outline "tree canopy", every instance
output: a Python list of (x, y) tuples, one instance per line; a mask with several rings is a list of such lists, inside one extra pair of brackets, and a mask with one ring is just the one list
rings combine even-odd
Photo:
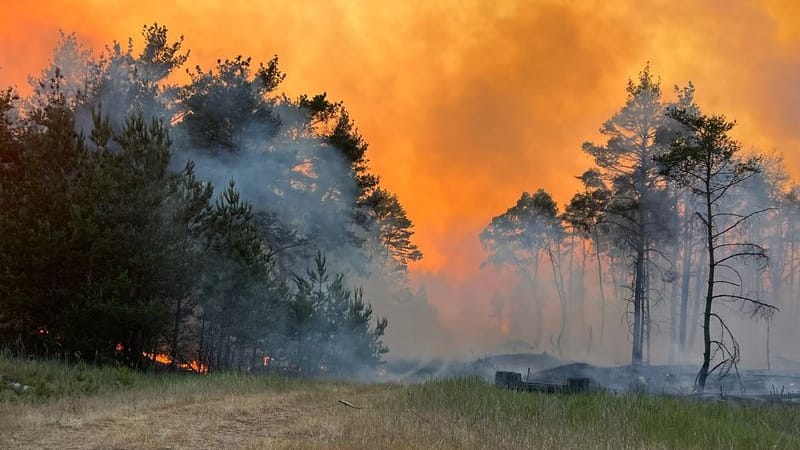
[(0, 94), (0, 206), (11, 212), (0, 217), (0, 343), (28, 354), (60, 355), (72, 359), (154, 368), (158, 363), (188, 370), (267, 369), (300, 371), (312, 374), (343, 374), (376, 369), (387, 350), (382, 340), (388, 321), (376, 316), (364, 291), (347, 285), (376, 277), (404, 288), (408, 264), (423, 257), (413, 240), (413, 226), (397, 196), (387, 190), (368, 166), (367, 144), (344, 105), (320, 94), (291, 99), (278, 91), (284, 78), (277, 55), (257, 66), (244, 56), (218, 60), (212, 70), (195, 66), (184, 84), (169, 84), (168, 77), (186, 63), (189, 52), (183, 48), (183, 37), (171, 42), (163, 25), (144, 26), (140, 52), (131, 38), (125, 46), (114, 41), (97, 57), (71, 34), (63, 34), (51, 64), (33, 82), (34, 94), (21, 100), (10, 88)]

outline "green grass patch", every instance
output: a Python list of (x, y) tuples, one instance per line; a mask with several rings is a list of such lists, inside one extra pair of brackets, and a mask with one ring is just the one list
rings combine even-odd
[(491, 429), (517, 437), (520, 444), (525, 445), (526, 436), (540, 434), (534, 430), (549, 430), (557, 437), (564, 438), (568, 435), (585, 436), (593, 442), (610, 442), (625, 446), (665, 446), (669, 448), (800, 448), (800, 405), (756, 403), (737, 404), (697, 400), (664, 396), (620, 395), (605, 393), (573, 394), (554, 394), (524, 393), (499, 389), (479, 379), (456, 379), (431, 381), (408, 389), (406, 405), (425, 417), (456, 424), (454, 428), (485, 431)]
[(56, 361), (46, 361), (16, 358), (0, 354), (0, 374), (5, 381), (13, 380), (31, 387), (29, 391), (21, 392), (8, 386), (6, 382), (0, 383), (0, 401), (22, 401), (27, 400), (42, 401), (60, 397), (91, 395), (109, 391), (129, 388), (138, 383), (145, 383), (142, 376), (126, 368), (104, 367), (97, 367), (84, 364), (68, 364)]
[[(130, 391), (139, 391), (143, 394), (200, 394), (213, 392), (223, 395), (227, 393), (243, 393), (263, 389), (290, 389), (302, 385), (308, 387), (321, 381), (305, 380), (269, 375), (257, 375), (235, 372), (227, 372), (201, 376), (201, 375), (178, 373), (143, 373), (125, 367), (97, 366), (82, 363), (71, 364), (60, 361), (13, 358), (0, 353), (0, 375), (4, 380), (0, 385), (0, 402), (43, 402), (51, 400), (99, 395), (125, 390)], [(24, 392), (12, 388), (4, 381), (13, 380), (32, 388)]]

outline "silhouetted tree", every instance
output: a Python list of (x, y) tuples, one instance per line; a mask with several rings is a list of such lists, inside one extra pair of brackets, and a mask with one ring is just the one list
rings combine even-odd
[(605, 332), (605, 313), (606, 299), (604, 290), (603, 265), (601, 258), (601, 250), (603, 246), (602, 237), (607, 231), (603, 229), (605, 213), (610, 200), (611, 194), (599, 173), (590, 169), (579, 177), (584, 187), (583, 191), (575, 194), (565, 209), (563, 216), (564, 220), (575, 230), (584, 237), (591, 240), (597, 265), (598, 285), (600, 304), (600, 324), (601, 342), (604, 338)]
[(584, 143), (583, 150), (593, 157), (602, 174), (608, 180), (612, 194), (606, 209), (606, 221), (609, 225), (614, 245), (632, 260), (632, 278), (630, 283), (632, 311), (632, 364), (642, 364), (644, 344), (648, 341), (650, 323), (649, 274), (654, 257), (663, 256), (657, 245), (670, 230), (669, 195), (663, 188), (657, 164), (654, 159), (665, 150), (660, 134), (669, 125), (664, 115), (665, 106), (662, 102), (660, 83), (652, 78), (649, 67), (645, 67), (636, 81), (629, 81), (627, 88), (628, 97), (623, 108), (604, 124), (600, 131), (609, 140), (601, 147), (590, 143)]
[(238, 56), (233, 59), (218, 60), (215, 70), (206, 71), (197, 65), (194, 71), (188, 71), (191, 81), (177, 93), (177, 117), (180, 122), (180, 138), (186, 140), (177, 144), (182, 147), (217, 155), (234, 154), (250, 147), (267, 150), (271, 140), (278, 131), (280, 120), (275, 111), (275, 99), (268, 96), (276, 89), (285, 76), (278, 68), (278, 58), (274, 57), (265, 65), (260, 65), (253, 74), (250, 58)]
[(369, 222), (365, 222), (366, 226), (374, 228), (377, 235), (373, 247), (373, 258), (375, 263), (379, 264), (390, 277), (405, 279), (409, 262), (422, 260), (422, 253), (412, 240), (413, 234), (413, 226), (397, 196), (379, 187), (361, 202), (370, 215)]
[[(705, 238), (708, 266), (707, 284), (703, 317), (703, 363), (697, 377), (697, 390), (703, 391), (709, 374), (718, 368), (725, 373), (735, 366), (739, 358), (739, 348), (733, 334), (721, 317), (713, 309), (714, 301), (739, 300), (753, 304), (757, 308), (775, 309), (775, 307), (747, 295), (742, 289), (742, 278), (733, 264), (736, 259), (749, 258), (763, 260), (767, 257), (761, 244), (738, 241), (730, 238), (738, 228), (756, 216), (771, 208), (763, 208), (751, 211), (741, 211), (734, 206), (724, 203), (740, 185), (758, 173), (761, 163), (761, 157), (739, 158), (741, 145), (727, 135), (735, 124), (720, 116), (708, 116), (681, 109), (674, 109), (669, 112), (669, 116), (685, 127), (689, 133), (672, 143), (668, 152), (658, 156), (658, 161), (664, 165), (664, 173), (689, 188), (699, 201), (699, 207), (694, 213), (701, 223)], [(716, 319), (721, 330), (721, 338), (711, 339), (711, 319)], [(709, 366), (716, 351), (722, 352), (724, 358), (713, 367)]]
[[(189, 69), (189, 83), (170, 85), (165, 80), (188, 60), (182, 37), (171, 42), (166, 27), (155, 24), (142, 27), (143, 48), (113, 42), (97, 57), (72, 34), (63, 34), (50, 65), (32, 82), (34, 93), (20, 101), (12, 89), (0, 91), (0, 207), (16, 214), (0, 215), (0, 346), (15, 343), (26, 353), (58, 353), (74, 359), (117, 362), (137, 367), (153, 366), (156, 358), (170, 361), (173, 368), (254, 369), (272, 360), (287, 362), (303, 360), (318, 373), (340, 374), (377, 366), (383, 353), (384, 318), (373, 323), (373, 312), (360, 289), (347, 289), (344, 275), (309, 280), (320, 285), (312, 296), (294, 274), (317, 253), (317, 277), (328, 277), (327, 254), (338, 272), (392, 280), (404, 286), (409, 263), (423, 257), (413, 240), (413, 225), (398, 198), (380, 185), (379, 178), (369, 168), (366, 143), (344, 105), (322, 94), (291, 99), (276, 92), (284, 77), (276, 57), (256, 68), (243, 56), (218, 61), (213, 70)], [(213, 183), (225, 183), (233, 176), (233, 181), (212, 206)], [(315, 345), (325, 352), (299, 354)]]
[[(481, 232), (480, 239), (484, 250), (488, 253), (487, 262), (496, 266), (509, 265), (531, 280), (536, 293), (537, 276), (542, 255), (549, 261), (552, 271), (553, 283), (559, 299), (561, 310), (561, 320), (559, 332), (553, 344), (560, 352), (560, 345), (565, 332), (567, 316), (567, 299), (561, 271), (561, 244), (564, 231), (558, 213), (558, 207), (549, 194), (540, 188), (535, 194), (524, 193), (514, 206), (508, 209), (504, 214), (494, 217), (489, 225)], [(537, 321), (537, 343), (541, 328), (541, 301), (538, 294), (535, 301)]]
[(73, 189), (70, 181), (79, 176), (86, 149), (83, 140), (74, 132), (74, 121), (61, 88), (62, 79), (56, 77), (48, 82), (46, 103), (30, 112), (29, 119), (13, 132), (7, 119), (13, 94), (9, 90), (3, 99), (2, 143), (4, 159), (0, 173), (0, 207), (7, 212), (15, 212), (0, 215), (0, 302), (3, 342), (18, 342), (31, 352), (58, 351), (54, 331), (71, 297), (81, 286), (80, 257), (74, 249), (73, 228), (71, 222)]

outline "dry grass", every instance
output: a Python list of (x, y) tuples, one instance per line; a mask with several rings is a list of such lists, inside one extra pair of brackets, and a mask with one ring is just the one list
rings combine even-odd
[[(102, 382), (106, 376), (82, 374), (83, 379), (94, 379), (92, 392), (86, 394), (81, 383), (71, 383), (71, 390), (51, 388), (52, 396), (5, 397), (0, 403), (0, 448), (120, 448), (143, 449), (168, 448), (332, 448), (337, 449), (414, 448), (800, 448), (800, 416), (797, 407), (773, 406), (738, 406), (636, 396), (524, 394), (500, 390), (475, 379), (436, 381), (418, 385), (359, 384), (231, 375), (192, 377), (132, 375), (128, 382), (107, 389)], [(0, 373), (11, 371), (13, 367), (0, 361)], [(343, 399), (363, 409), (353, 409), (337, 402)], [(54, 384), (61, 378), (49, 377)], [(119, 379), (119, 373), (107, 379)]]

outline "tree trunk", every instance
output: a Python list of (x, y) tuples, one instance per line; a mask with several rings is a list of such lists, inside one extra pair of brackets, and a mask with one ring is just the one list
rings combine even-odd
[(604, 349), (605, 314), (605, 308), (606, 300), (604, 292), (603, 270), (599, 246), (599, 238), (595, 231), (595, 252), (598, 274), (598, 282), (600, 298), (600, 344)]
[(645, 286), (645, 294), (643, 298), (642, 326), (643, 334), (643, 339), (646, 351), (644, 354), (647, 355), (643, 359), (643, 363), (650, 364), (651, 360), (651, 324), (652, 326), (651, 317), (651, 308), (650, 297), (647, 292), (649, 285), (649, 269), (648, 265), (645, 265), (644, 278), (647, 282)]
[(632, 340), (632, 365), (641, 365), (642, 361), (642, 336), (643, 329), (642, 329), (644, 289), (644, 246), (641, 239), (637, 245), (637, 253), (635, 263), (634, 298), (634, 310)]
[(536, 335), (535, 333), (534, 343), (537, 347), (541, 345), (542, 327), (542, 320), (543, 308), (542, 308), (540, 295), (538, 287), (538, 258), (534, 256), (531, 270), (533, 274), (527, 271), (523, 271), (525, 278), (527, 278), (531, 288), (531, 292), (533, 296), (532, 301), (534, 310)]
[[(789, 290), (790, 294), (793, 298), (797, 298), (796, 291), (796, 282), (795, 263), (796, 253), (795, 234), (792, 229), (792, 227), (789, 227), (789, 232), (790, 236), (788, 248), (789, 256)], [(796, 319), (800, 319), (800, 301), (794, 301), (795, 312), (794, 317)]]
[[(257, 367), (258, 360), (256, 359), (257, 355), (257, 347), (254, 346), (252, 350), (250, 361), (251, 371), (255, 372)], [(262, 365), (263, 367), (263, 362)]]
[(203, 317), (201, 321), (201, 325), (197, 356), (197, 362), (199, 368), (204, 362), (208, 367), (208, 358), (206, 358), (204, 345), (205, 341), (205, 337), (206, 323), (205, 317)]
[(623, 297), (620, 290), (620, 277), (617, 271), (620, 271), (619, 265), (613, 255), (610, 258), (610, 264), (609, 266), (612, 283), (614, 298), (618, 300), (622, 299)]
[[(678, 336), (679, 316), (679, 289), (677, 283), (677, 279), (673, 278), (671, 282), (670, 314), (670, 338), (669, 361), (670, 364), (675, 364), (677, 357)], [(677, 259), (677, 251), (673, 254)]]
[(702, 252), (701, 259), (698, 266), (702, 268), (696, 278), (695, 293), (696, 302), (695, 300), (694, 305), (691, 323), (694, 325), (691, 330), (689, 341), (689, 347), (693, 348), (696, 341), (697, 324), (700, 318), (700, 309), (702, 304), (704, 281), (707, 275), (707, 265), (706, 267), (707, 252)]
[(574, 264), (575, 242), (575, 235), (574, 231), (570, 233), (569, 255), (568, 270), (569, 275), (568, 280), (568, 285), (566, 290), (569, 301), (569, 306), (573, 306), (572, 301), (574, 298), (574, 289), (575, 285), (574, 274)]
[(559, 244), (555, 243), (556, 249), (554, 253), (552, 243), (548, 243), (547, 249), (553, 273), (554, 283), (559, 297), (561, 313), (561, 319), (559, 332), (556, 339), (555, 346), (559, 356), (561, 353), (561, 343), (565, 332), (567, 321), (567, 302), (565, 289), (563, 284), (563, 280), (560, 268), (560, 253)]
[(582, 336), (586, 329), (586, 323), (585, 278), (587, 253), (584, 239), (580, 241), (580, 253), (581, 257), (580, 270), (578, 281), (578, 285), (576, 288), (576, 295), (570, 298), (570, 302), (575, 304), (578, 314), (578, 333)]
[(179, 339), (180, 321), (183, 313), (182, 308), (183, 304), (180, 295), (176, 302), (173, 327), (171, 341), (171, 365), (173, 369), (177, 366), (178, 362), (178, 347)]
[(770, 326), (771, 318), (767, 316), (766, 322), (767, 321), (766, 345), (766, 351), (767, 371), (771, 370), (770, 351)]
[(680, 349), (682, 353), (686, 351), (687, 337), (687, 333), (689, 288), (691, 276), (692, 257), (693, 247), (691, 238), (690, 219), (691, 215), (689, 211), (688, 194), (687, 192), (684, 201), (683, 244), (682, 249), (683, 254), (681, 282), (680, 317), (679, 335)]
[[(708, 273), (707, 290), (703, 320), (703, 332), (704, 342), (703, 363), (697, 377), (697, 389), (700, 393), (704, 391), (710, 363), (711, 351), (710, 323), (712, 312), (712, 305), (714, 296), (715, 270), (716, 265), (715, 256), (714, 225), (712, 208), (713, 204), (711, 195), (711, 188), (708, 181), (707, 180), (705, 192), (706, 220), (705, 225), (707, 250), (708, 254)], [(711, 179), (709, 167), (706, 180)]]

